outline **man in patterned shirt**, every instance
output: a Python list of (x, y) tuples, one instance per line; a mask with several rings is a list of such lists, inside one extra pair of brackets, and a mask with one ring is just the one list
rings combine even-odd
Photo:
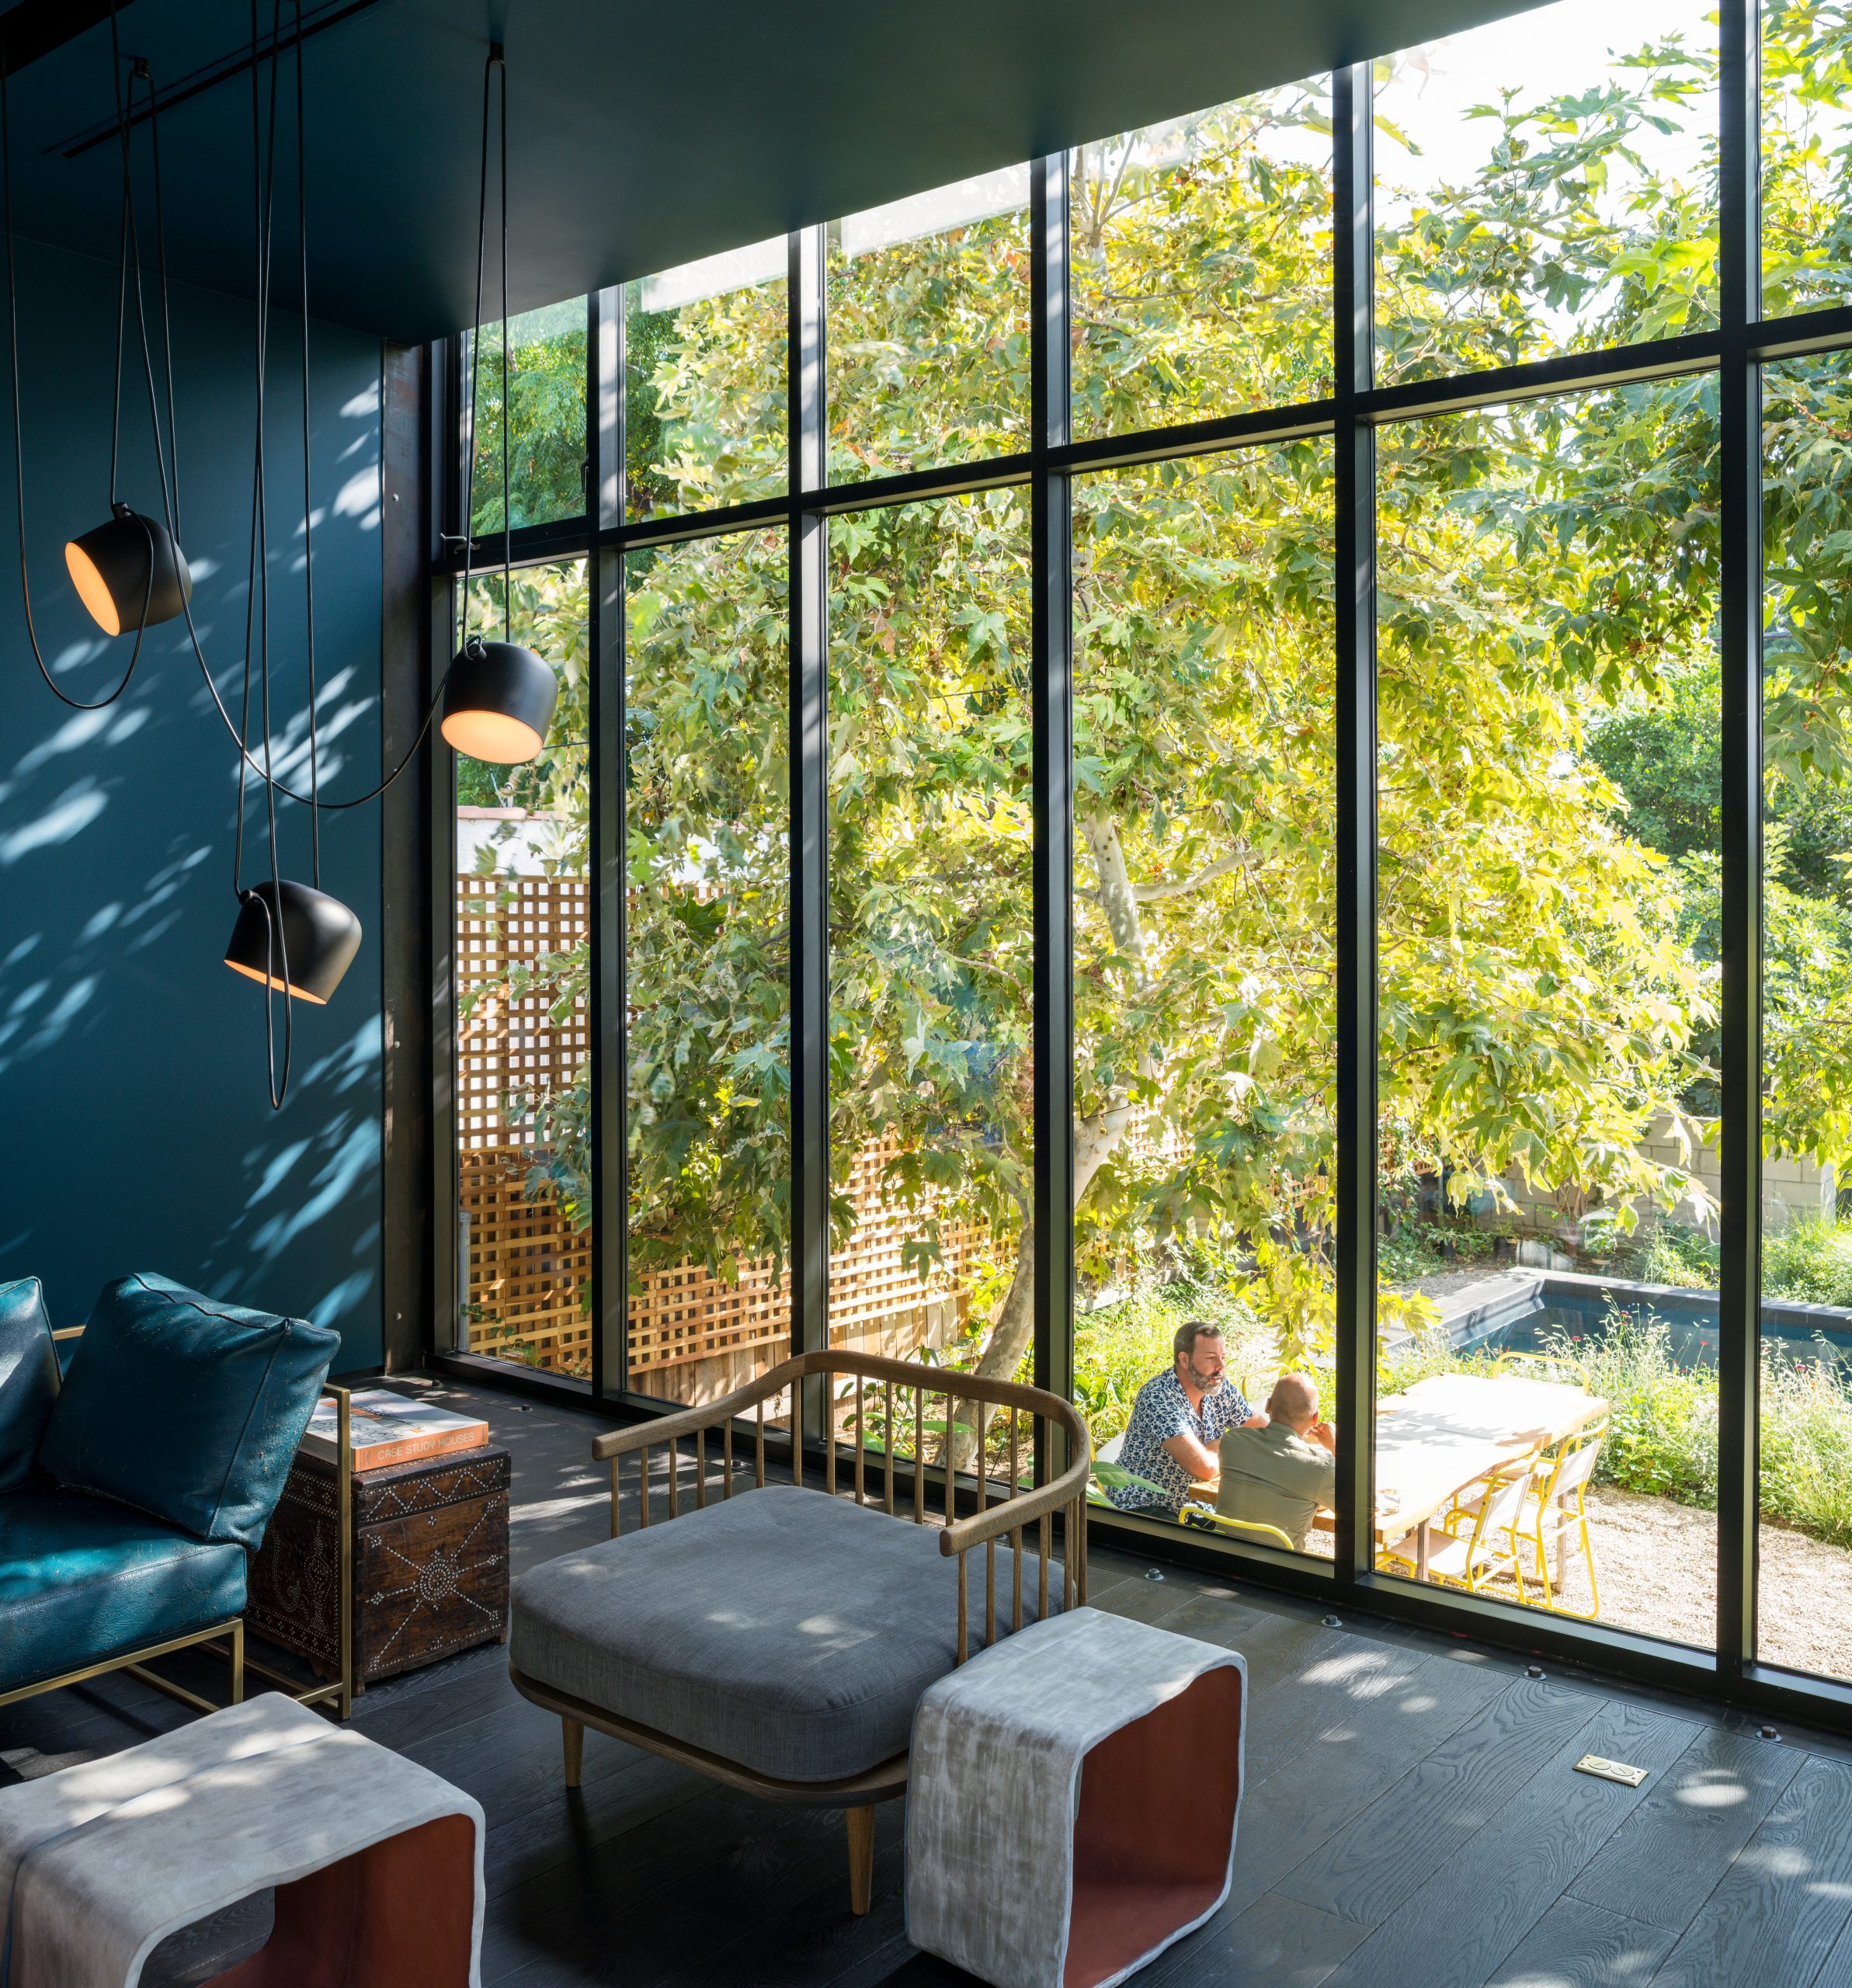
[(1195, 1320), (1180, 1326), (1174, 1336), (1173, 1371), (1155, 1377), (1139, 1388), (1122, 1443), (1119, 1462), (1124, 1469), (1156, 1488), (1156, 1495), (1141, 1483), (1113, 1486), (1106, 1493), (1121, 1509), (1146, 1510), (1154, 1515), (1178, 1516), (1190, 1483), (1214, 1479), (1219, 1469), (1219, 1441), (1225, 1431), (1239, 1427), (1264, 1428), (1269, 1417), (1255, 1409), (1224, 1376), (1224, 1343), (1221, 1330), (1211, 1323)]

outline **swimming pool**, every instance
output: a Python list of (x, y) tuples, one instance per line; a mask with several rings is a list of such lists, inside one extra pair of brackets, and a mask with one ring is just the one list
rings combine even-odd
[[(1564, 1335), (1597, 1341), (1605, 1335), (1609, 1312), (1615, 1308), (1638, 1315), (1649, 1314), (1668, 1327), (1668, 1350), (1676, 1364), (1690, 1369), (1717, 1365), (1719, 1329), (1718, 1311), (1659, 1287), (1637, 1287), (1619, 1282), (1598, 1290), (1566, 1289), (1558, 1279), (1544, 1279), (1539, 1303), (1517, 1316), (1491, 1325), (1461, 1343), (1477, 1352), (1541, 1351)], [(1762, 1322), (1763, 1343), (1796, 1363), (1852, 1364), (1852, 1313), (1827, 1307), (1784, 1305), (1764, 1309)]]

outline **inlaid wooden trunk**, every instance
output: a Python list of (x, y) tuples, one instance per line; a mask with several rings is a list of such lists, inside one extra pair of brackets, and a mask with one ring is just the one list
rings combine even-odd
[[(360, 1473), (353, 1480), (354, 1688), (487, 1642), (507, 1639), (510, 1458), (504, 1449), (483, 1448)], [(299, 1453), (250, 1573), (245, 1621), (251, 1631), (308, 1658), (318, 1675), (332, 1677), (339, 1670), (336, 1481), (333, 1465)]]

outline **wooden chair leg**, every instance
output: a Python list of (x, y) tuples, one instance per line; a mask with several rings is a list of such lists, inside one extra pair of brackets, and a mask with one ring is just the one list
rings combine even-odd
[(846, 1812), (852, 1912), (857, 1916), (865, 1915), (870, 1910), (872, 1891), (875, 1810), (872, 1806), (847, 1809)]
[(566, 1787), (576, 1789), (581, 1785), (584, 1732), (582, 1722), (562, 1717), (562, 1723)]

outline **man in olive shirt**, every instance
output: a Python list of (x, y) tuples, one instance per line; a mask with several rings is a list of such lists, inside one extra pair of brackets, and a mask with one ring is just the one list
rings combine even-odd
[(1290, 1372), (1279, 1377), (1267, 1401), (1264, 1426), (1232, 1428), (1221, 1436), (1218, 1448), (1220, 1475), (1216, 1510), (1225, 1517), (1274, 1526), (1287, 1534), (1298, 1550), (1303, 1551), (1316, 1508), (1334, 1504), (1336, 1441), (1333, 1426), (1320, 1419), (1317, 1388), (1307, 1375)]

